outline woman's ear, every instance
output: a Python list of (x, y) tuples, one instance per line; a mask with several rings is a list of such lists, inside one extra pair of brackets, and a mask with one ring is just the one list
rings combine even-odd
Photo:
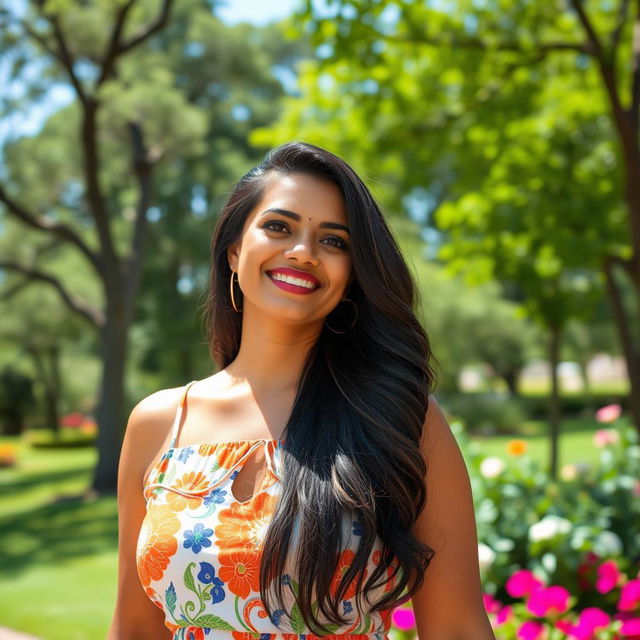
[(238, 258), (237, 244), (235, 243), (228, 247), (227, 252), (227, 257), (229, 265), (231, 270), (237, 272)]

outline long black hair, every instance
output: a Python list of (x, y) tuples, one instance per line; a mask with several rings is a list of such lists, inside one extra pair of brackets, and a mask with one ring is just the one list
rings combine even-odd
[[(410, 531), (427, 500), (425, 481), (426, 465), (419, 447), (428, 401), (435, 379), (428, 338), (415, 313), (417, 294), (415, 282), (373, 196), (351, 167), (337, 156), (317, 146), (301, 142), (290, 142), (271, 150), (261, 163), (240, 178), (222, 209), (213, 237), (209, 296), (204, 309), (210, 353), (220, 369), (234, 361), (241, 341), (241, 315), (231, 307), (229, 281), (232, 275), (226, 249), (240, 238), (247, 216), (258, 203), (264, 191), (267, 176), (303, 173), (337, 184), (344, 198), (351, 238), (352, 279), (345, 296), (357, 304), (356, 324), (345, 334), (334, 333), (325, 325), (305, 361), (292, 411), (284, 432), (282, 491), (264, 538), (260, 570), (260, 596), (270, 617), (274, 616), (268, 591), (275, 583), (278, 603), (286, 612), (282, 595), (283, 584), (291, 585), (284, 572), (294, 534), (295, 549), (296, 609), (313, 634), (322, 635), (328, 630), (316, 615), (320, 612), (330, 624), (348, 624), (337, 609), (348, 588), (355, 585), (360, 598), (393, 581), (394, 587), (367, 608), (381, 613), (409, 600), (423, 583), (425, 572), (435, 552)], [(358, 517), (361, 535), (354, 559), (331, 596), (345, 531), (339, 526), (345, 513)], [(378, 535), (381, 546), (378, 565), (363, 585), (364, 571)], [(340, 303), (326, 319), (335, 329), (340, 312)], [(242, 304), (241, 292), (233, 294), (237, 304)]]

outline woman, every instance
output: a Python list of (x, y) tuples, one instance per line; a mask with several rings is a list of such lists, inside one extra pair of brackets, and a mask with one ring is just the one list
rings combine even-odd
[(471, 487), (461, 452), (430, 390), (434, 381), (428, 340), (414, 313), (415, 283), (373, 197), (354, 171), (337, 156), (311, 144), (289, 143), (273, 150), (238, 182), (222, 211), (213, 239), (211, 282), (207, 314), (211, 355), (221, 370), (208, 378), (152, 394), (133, 408), (127, 427), (119, 469), (119, 590), (109, 640), (152, 638), (297, 640), (298, 636), (324, 635), (384, 640), (394, 607), (411, 599), (420, 640), (494, 640), (483, 605)]

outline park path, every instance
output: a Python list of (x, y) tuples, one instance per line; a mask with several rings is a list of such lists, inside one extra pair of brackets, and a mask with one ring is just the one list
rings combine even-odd
[(15, 631), (5, 627), (0, 627), (0, 640), (41, 640), (35, 636), (30, 635)]

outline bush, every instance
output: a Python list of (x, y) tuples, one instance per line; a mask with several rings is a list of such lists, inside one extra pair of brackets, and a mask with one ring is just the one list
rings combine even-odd
[(448, 411), (463, 422), (469, 432), (482, 435), (509, 434), (518, 433), (521, 424), (527, 418), (521, 400), (501, 393), (488, 393), (486, 394), (460, 394), (449, 396), (442, 396), (442, 401)]
[(83, 430), (73, 427), (61, 427), (57, 435), (50, 430), (44, 429), (31, 430), (26, 433), (24, 437), (27, 442), (31, 447), (40, 449), (69, 448), (92, 446), (95, 445), (96, 437), (95, 430)]

